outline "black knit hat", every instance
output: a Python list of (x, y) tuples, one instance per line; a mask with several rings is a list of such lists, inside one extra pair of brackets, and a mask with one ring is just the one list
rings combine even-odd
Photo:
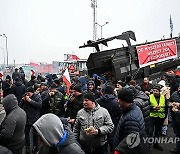
[(73, 90), (77, 91), (81, 93), (82, 93), (82, 87), (80, 85), (76, 84), (73, 88)]
[(92, 92), (88, 92), (84, 94), (83, 97), (84, 98), (85, 98), (93, 102), (95, 102), (95, 97), (93, 93)]
[(33, 90), (35, 89), (31, 86), (27, 88), (26, 91), (26, 92), (30, 92), (34, 93), (35, 90)]
[(127, 86), (126, 85), (126, 83), (120, 80), (116, 83), (122, 86), (123, 87)]
[(41, 81), (40, 86), (47, 86), (47, 83), (46, 82), (42, 82)]
[(59, 84), (60, 84), (60, 81), (57, 77), (54, 81), (54, 83)]
[(31, 81), (32, 80), (36, 79), (36, 76), (32, 75), (31, 77)]
[(58, 86), (54, 83), (52, 83), (50, 87), (52, 89), (56, 89), (57, 87)]
[(114, 94), (114, 87), (110, 85), (107, 85), (104, 90), (104, 93), (107, 94)]
[(124, 101), (129, 103), (133, 103), (134, 98), (134, 94), (133, 90), (129, 87), (123, 87), (118, 93), (118, 99), (122, 99)]
[(160, 86), (162, 85), (156, 84), (154, 86), (153, 84), (153, 89), (157, 89), (160, 93), (162, 87)]

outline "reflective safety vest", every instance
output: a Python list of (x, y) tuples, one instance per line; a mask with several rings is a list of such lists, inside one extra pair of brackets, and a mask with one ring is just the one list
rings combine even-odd
[[(162, 95), (160, 95), (159, 103), (160, 109), (158, 110), (151, 109), (150, 113), (150, 117), (154, 117), (165, 118), (165, 97)], [(150, 105), (152, 108), (156, 106), (158, 106), (158, 104), (154, 96), (154, 94), (152, 94), (148, 97), (150, 97)]]

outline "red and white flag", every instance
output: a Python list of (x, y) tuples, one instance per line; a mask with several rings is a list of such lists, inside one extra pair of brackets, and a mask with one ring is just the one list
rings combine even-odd
[(68, 94), (69, 94), (69, 90), (71, 85), (70, 76), (69, 75), (68, 68), (67, 68), (64, 73), (62, 77), (63, 80), (67, 87), (66, 92)]

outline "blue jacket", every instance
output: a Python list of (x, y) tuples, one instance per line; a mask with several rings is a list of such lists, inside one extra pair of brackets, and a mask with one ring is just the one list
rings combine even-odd
[(114, 138), (114, 148), (116, 148), (119, 144), (125, 137), (131, 133), (136, 132), (142, 133), (145, 132), (145, 126), (144, 119), (142, 113), (142, 112), (139, 107), (135, 104), (131, 104), (129, 108), (124, 110), (118, 124)]

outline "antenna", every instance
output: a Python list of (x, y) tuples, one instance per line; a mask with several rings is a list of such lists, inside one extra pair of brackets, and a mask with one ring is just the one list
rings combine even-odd
[(93, 40), (96, 41), (97, 37), (97, 24), (96, 26), (97, 20), (97, 0), (91, 0), (91, 6), (93, 10)]

